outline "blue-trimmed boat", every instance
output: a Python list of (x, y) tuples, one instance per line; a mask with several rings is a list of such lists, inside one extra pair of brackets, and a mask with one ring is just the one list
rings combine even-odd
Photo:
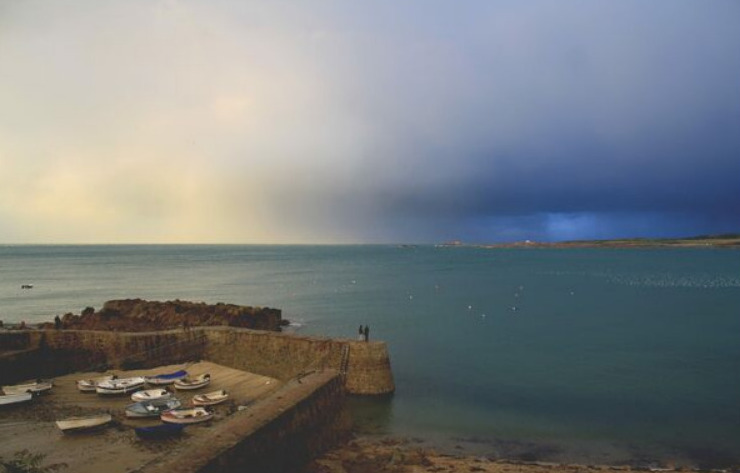
[(128, 405), (125, 409), (125, 413), (126, 417), (133, 418), (158, 417), (164, 412), (181, 407), (181, 403), (178, 399), (174, 398), (172, 399), (166, 399), (143, 401)]
[(142, 439), (152, 440), (169, 438), (179, 436), (181, 435), (186, 425), (178, 424), (172, 424), (164, 423), (156, 426), (140, 427), (135, 428), (135, 432), (138, 437)]
[(157, 385), (167, 385), (171, 384), (188, 376), (188, 372), (185, 370), (179, 370), (179, 371), (151, 376), (146, 376), (145, 379), (148, 384)]

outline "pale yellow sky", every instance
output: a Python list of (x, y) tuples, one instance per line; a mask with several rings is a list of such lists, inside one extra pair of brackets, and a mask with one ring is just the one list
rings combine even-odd
[(341, 178), (343, 153), (351, 153), (359, 137), (350, 120), (325, 97), (332, 79), (310, 62), (312, 43), (331, 41), (330, 36), (285, 24), (276, 9), (251, 8), (270, 26), (245, 24), (231, 17), (231, 5), (211, 8), (208, 2), (20, 2), (4, 6), (0, 22), (0, 189), (0, 240), (15, 242), (293, 242), (333, 239), (330, 233), (297, 228), (274, 215), (273, 196), (290, 191), (293, 180), (329, 171)]

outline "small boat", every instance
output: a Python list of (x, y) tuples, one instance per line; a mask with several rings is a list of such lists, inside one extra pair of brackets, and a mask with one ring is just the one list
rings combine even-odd
[(160, 425), (145, 427), (136, 427), (135, 432), (137, 436), (143, 439), (160, 439), (173, 437), (181, 435), (185, 427), (183, 424), (169, 424), (165, 423)]
[(180, 370), (176, 372), (145, 377), (147, 383), (154, 385), (168, 385), (173, 383), (178, 380), (182, 379), (188, 376), (188, 372), (184, 370)]
[(21, 287), (21, 289), (32, 289), (34, 287), (33, 284), (22, 284)]
[(187, 377), (183, 379), (174, 382), (174, 387), (179, 390), (192, 390), (201, 388), (207, 386), (210, 382), (210, 376), (208, 373), (192, 377)]
[(156, 389), (152, 389), (139, 391), (131, 395), (131, 399), (136, 402), (141, 401), (145, 401), (166, 399), (170, 399), (174, 396), (171, 392), (164, 388), (158, 388)]
[(17, 385), (3, 386), (2, 389), (5, 394), (9, 395), (27, 393), (41, 393), (49, 391), (53, 387), (53, 383), (50, 381), (38, 380), (37, 382)]
[(5, 395), (0, 395), (0, 406), (12, 405), (13, 404), (18, 404), (30, 401), (33, 399), (33, 394), (29, 392), (24, 393)]
[(182, 403), (177, 399), (160, 399), (162, 400), (142, 401), (126, 406), (125, 411), (125, 416), (132, 418), (159, 417), (164, 412), (180, 407)]
[(77, 385), (78, 390), (82, 392), (95, 392), (98, 384), (105, 381), (109, 381), (113, 379), (117, 379), (115, 375), (110, 375), (104, 376), (98, 378), (78, 380)]
[(165, 422), (179, 424), (191, 424), (204, 422), (213, 418), (213, 413), (207, 410), (203, 407), (193, 407), (195, 408), (175, 409), (165, 412), (160, 415), (161, 420)]
[(130, 378), (120, 378), (102, 382), (97, 384), (96, 388), (96, 392), (103, 395), (124, 394), (137, 390), (144, 386), (145, 382), (144, 377), (134, 377)]
[(207, 406), (219, 404), (226, 401), (229, 397), (228, 393), (224, 390), (220, 390), (204, 394), (195, 395), (192, 399), (193, 405), (200, 406)]
[(101, 415), (78, 417), (73, 417), (61, 420), (56, 422), (57, 427), (64, 433), (69, 433), (93, 430), (108, 425), (112, 420), (112, 416), (109, 414), (101, 414)]

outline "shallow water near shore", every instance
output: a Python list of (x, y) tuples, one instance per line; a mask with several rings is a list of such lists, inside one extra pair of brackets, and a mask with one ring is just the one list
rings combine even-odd
[[(414, 437), (427, 444), (464, 453), (531, 460), (601, 463), (663, 464), (720, 467), (740, 462), (740, 251), (705, 249), (620, 249), (534, 250), (374, 246), (140, 246), (0, 246), (0, 319), (6, 322), (40, 322), (66, 312), (78, 313), (86, 306), (100, 307), (105, 300), (124, 298), (199, 300), (281, 308), (298, 333), (356, 338), (359, 324), (370, 325), (370, 337), (388, 341), (398, 391), (391, 399), (353, 399), (351, 405), (363, 433)], [(33, 289), (21, 289), (21, 284), (33, 284)]]

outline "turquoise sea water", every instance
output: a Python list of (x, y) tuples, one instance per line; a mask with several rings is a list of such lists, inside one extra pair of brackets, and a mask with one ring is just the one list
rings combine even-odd
[[(118, 298), (202, 300), (281, 308), (297, 332), (355, 338), (359, 324), (369, 324), (371, 337), (388, 341), (398, 391), (391, 399), (351, 401), (363, 432), (406, 436), (463, 453), (557, 461), (724, 466), (740, 463), (740, 251), (704, 249), (668, 250), (531, 250), (370, 246), (0, 246), (0, 320), (38, 322)], [(35, 284), (33, 290), (20, 290), (23, 283)]]

